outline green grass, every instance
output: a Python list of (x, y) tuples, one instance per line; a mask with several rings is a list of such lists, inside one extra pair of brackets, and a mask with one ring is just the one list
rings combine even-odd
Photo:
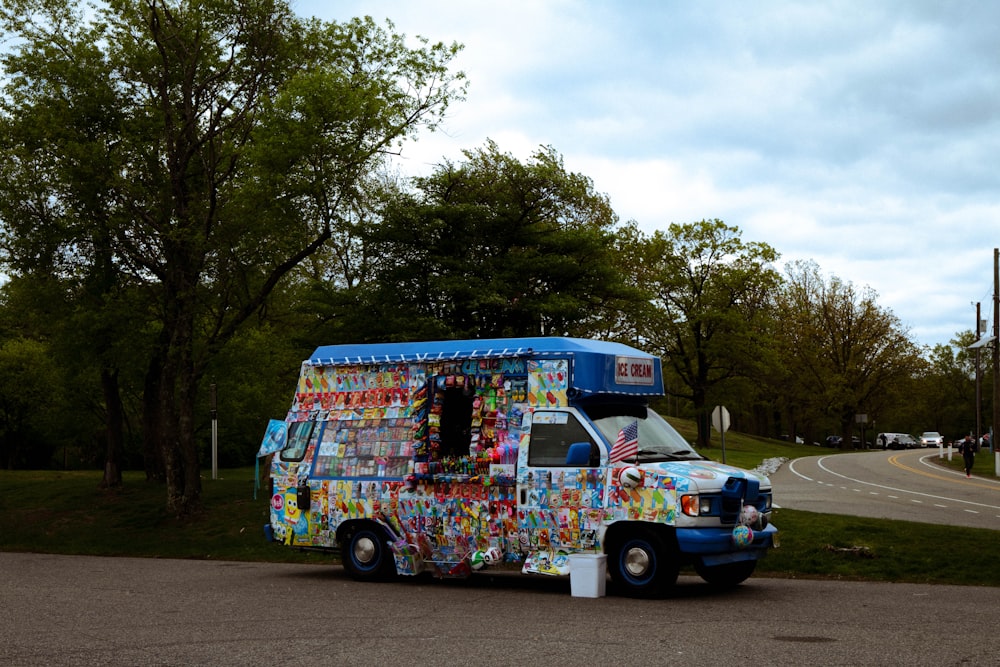
[(944, 584), (1000, 586), (1000, 573), (995, 566), (995, 548), (998, 531), (815, 513), (781, 508), (774, 511), (773, 522), (779, 529), (780, 547), (772, 551), (758, 566), (758, 574), (790, 578), (812, 578)]
[[(262, 528), (268, 519), (267, 490), (260, 490), (254, 500), (253, 469), (221, 470), (217, 480), (203, 479), (204, 514), (180, 521), (166, 513), (164, 485), (146, 482), (143, 473), (126, 473), (124, 489), (112, 491), (98, 489), (101, 472), (0, 471), (0, 550), (71, 554), (308, 563), (335, 563), (335, 556), (300, 552), (265, 541)], [(1000, 570), (994, 567), (997, 531), (812, 513), (782, 508), (774, 511), (773, 521), (780, 531), (781, 546), (759, 563), (758, 574), (765, 576), (1000, 586)], [(766, 458), (836, 453), (831, 450), (727, 433), (726, 462), (751, 469)], [(976, 457), (976, 473), (992, 475), (993, 456), (983, 452)], [(716, 446), (703, 452), (711, 458), (721, 461), (721, 448)], [(961, 457), (955, 456), (948, 466), (962, 470)]]
[(0, 550), (74, 554), (287, 562), (322, 562), (330, 558), (289, 550), (264, 540), (263, 526), (268, 520), (268, 499), (265, 492), (253, 497), (253, 469), (221, 470), (217, 480), (203, 479), (204, 514), (194, 518), (180, 520), (166, 513), (166, 491), (162, 484), (146, 482), (144, 473), (124, 473), (124, 489), (110, 491), (98, 489), (101, 472), (0, 471)]

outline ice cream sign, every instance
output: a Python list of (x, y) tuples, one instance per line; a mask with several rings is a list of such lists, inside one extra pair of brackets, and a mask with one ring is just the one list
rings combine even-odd
[(647, 358), (616, 356), (615, 370), (615, 380), (617, 384), (640, 385), (654, 385), (654, 358)]

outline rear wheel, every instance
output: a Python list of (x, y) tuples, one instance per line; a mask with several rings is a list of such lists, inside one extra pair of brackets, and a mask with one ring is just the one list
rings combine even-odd
[(718, 587), (730, 588), (738, 585), (751, 576), (755, 570), (757, 560), (747, 560), (712, 566), (706, 566), (699, 561), (695, 565), (696, 572), (708, 583)]
[(676, 582), (679, 566), (676, 555), (659, 536), (647, 531), (640, 531), (628, 536), (614, 546), (609, 555), (609, 568), (612, 578), (625, 594), (632, 597), (653, 597), (661, 594)]
[(387, 545), (387, 539), (383, 530), (379, 527), (366, 525), (358, 528), (349, 534), (341, 545), (342, 560), (345, 568), (352, 578), (359, 581), (372, 581), (390, 578), (395, 571), (395, 567), (392, 555)]

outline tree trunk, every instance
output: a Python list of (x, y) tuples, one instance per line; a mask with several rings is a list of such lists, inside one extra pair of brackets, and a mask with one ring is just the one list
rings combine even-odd
[(166, 466), (160, 442), (163, 436), (163, 430), (161, 424), (161, 392), (163, 359), (161, 354), (158, 352), (153, 355), (146, 373), (144, 384), (142, 425), (144, 461), (147, 482), (152, 481), (162, 482), (166, 480)]
[(118, 488), (122, 486), (122, 474), (121, 469), (124, 446), (123, 428), (124, 420), (124, 411), (119, 390), (117, 370), (105, 367), (101, 371), (101, 382), (107, 414), (106, 423), (106, 451), (104, 473), (100, 488)]
[(172, 307), (168, 309), (175, 315), (165, 323), (170, 341), (169, 350), (161, 367), (157, 383), (159, 388), (157, 443), (164, 463), (167, 488), (167, 509), (178, 516), (189, 516), (201, 510), (201, 473), (195, 438), (195, 401), (199, 377), (193, 361), (194, 332), (192, 311), (194, 305), (182, 296), (195, 290), (173, 290)]
[(697, 421), (698, 446), (702, 448), (706, 448), (710, 446), (711, 428), (711, 417), (706, 408), (706, 401), (705, 392), (697, 388), (693, 392), (692, 398), (693, 406)]

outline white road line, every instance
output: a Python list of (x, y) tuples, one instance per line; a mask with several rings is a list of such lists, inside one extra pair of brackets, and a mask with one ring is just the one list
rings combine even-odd
[(795, 469), (795, 465), (798, 461), (797, 459), (793, 459), (789, 464), (789, 470), (794, 474), (808, 481), (816, 481), (809, 477), (800, 473)]
[(934, 499), (993, 509), (1000, 510), (1000, 506), (963, 500), (954, 498), (940, 496), (904, 489), (897, 488), (874, 483), (850, 477), (831, 470), (824, 465), (824, 461), (832, 456), (823, 456), (817, 461), (817, 465), (826, 472), (837, 477), (856, 483), (892, 491)]
[[(929, 462), (930, 459), (936, 458), (937, 455), (925, 455), (920, 457), (919, 462), (925, 466), (932, 469), (937, 472), (942, 472), (952, 474), (959, 477), (964, 477), (964, 472), (945, 467)], [(1000, 479), (995, 479), (982, 477), (975, 478), (977, 482), (985, 482), (993, 484), (1000, 485)]]

